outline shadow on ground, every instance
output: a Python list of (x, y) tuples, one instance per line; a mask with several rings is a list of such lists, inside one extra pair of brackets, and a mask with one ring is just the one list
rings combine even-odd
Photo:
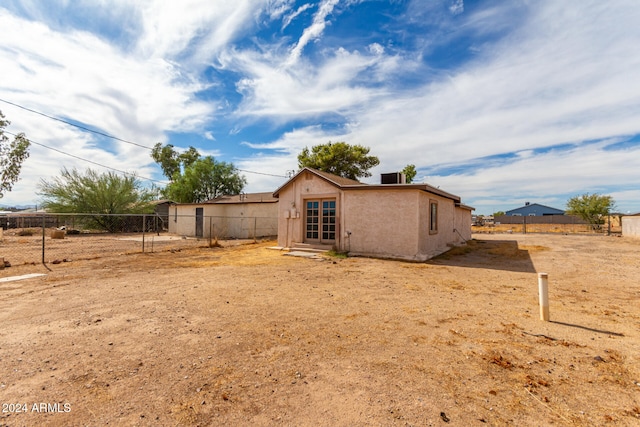
[(531, 273), (536, 273), (530, 254), (530, 250), (545, 250), (537, 247), (529, 249), (519, 247), (517, 241), (486, 240), (478, 239), (472, 239), (464, 245), (452, 248), (451, 250), (432, 259), (426, 262), (429, 264), (500, 270)]

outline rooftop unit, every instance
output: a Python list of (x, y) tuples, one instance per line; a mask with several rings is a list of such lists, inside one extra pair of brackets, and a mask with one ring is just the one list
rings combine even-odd
[(400, 172), (396, 172), (392, 173), (385, 173), (381, 174), (381, 184), (406, 184), (406, 177), (404, 173)]

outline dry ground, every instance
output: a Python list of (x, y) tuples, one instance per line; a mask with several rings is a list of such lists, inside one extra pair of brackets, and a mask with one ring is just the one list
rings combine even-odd
[[(0, 284), (0, 426), (70, 425), (183, 426), (229, 425), (366, 426), (640, 425), (640, 241), (600, 236), (527, 235), (475, 235), (476, 239), (427, 264), (360, 258), (298, 258), (267, 249), (273, 242), (221, 248), (200, 248), (80, 260), (49, 266), (19, 265), (1, 272), (3, 276), (39, 272), (47, 276)], [(539, 321), (537, 272), (548, 272), (552, 322)]]

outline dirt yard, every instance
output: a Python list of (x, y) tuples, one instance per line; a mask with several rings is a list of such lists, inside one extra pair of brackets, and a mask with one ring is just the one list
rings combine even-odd
[[(267, 248), (276, 242), (81, 259), (82, 245), (68, 256), (73, 261), (50, 265), (17, 265), (1, 272), (0, 278), (42, 272), (44, 276), (0, 283), (0, 426), (84, 425), (147, 426), (271, 425), (311, 426), (549, 426), (640, 426), (640, 242), (615, 236), (479, 235), (467, 245), (425, 264), (372, 259), (324, 257), (318, 259), (290, 256)], [(551, 322), (539, 320), (537, 272), (548, 272)]]

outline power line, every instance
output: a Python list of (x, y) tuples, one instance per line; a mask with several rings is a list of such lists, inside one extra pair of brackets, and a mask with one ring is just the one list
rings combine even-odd
[[(41, 143), (36, 142), (30, 139), (26, 138), (30, 143), (34, 144), (70, 157), (74, 158), (108, 169), (124, 174), (132, 176), (149, 181), (154, 182), (165, 184), (168, 182), (144, 177), (136, 175), (136, 174), (124, 171), (87, 159), (83, 158), (61, 150), (51, 147)], [(241, 169), (237, 169), (238, 171), (269, 176), (286, 178), (286, 176), (266, 173), (245, 170)], [(9, 131), (4, 130), (3, 132), (9, 134), (13, 136), (17, 136), (16, 134)]]
[[(31, 144), (37, 145), (42, 147), (62, 154), (80, 160), (114, 171), (127, 175), (153, 182), (157, 182), (159, 183), (166, 184), (166, 181), (155, 180), (155, 179), (139, 176), (134, 173), (129, 172), (121, 170), (90, 160), (74, 155), (58, 149), (39, 143), (25, 137)], [(18, 136), (11, 132), (5, 130), (2, 132), (9, 134), (13, 136)]]
[[(108, 138), (147, 149), (152, 150), (153, 148), (149, 147), (130, 141), (125, 140), (105, 133), (84, 127), (46, 114), (23, 106), (0, 98), (0, 101), (47, 118), (61, 122), (88, 132), (94, 133)], [(96, 163), (47, 146), (32, 141), (35, 145), (39, 145), (44, 147), (81, 160), (96, 164), (103, 167), (117, 171), (117, 169), (102, 165)], [(258, 172), (240, 169), (235, 168), (239, 171), (248, 173), (283, 178), (287, 178), (287, 175), (281, 175)], [(167, 181), (157, 181), (149, 178), (150, 181), (163, 182)], [(13, 135), (11, 132), (6, 132)]]
[(236, 168), (236, 170), (243, 172), (249, 173), (262, 175), (276, 177), (283, 178), (287, 178), (287, 176), (260, 172), (250, 171)]
[(22, 109), (45, 117), (54, 120), (76, 127), (80, 129), (122, 142), (133, 145), (143, 148), (147, 149), (152, 150), (152, 148), (130, 141), (125, 140), (102, 132), (91, 129), (54, 117), (20, 105), (14, 103), (0, 98), (0, 101), (14, 106)]

